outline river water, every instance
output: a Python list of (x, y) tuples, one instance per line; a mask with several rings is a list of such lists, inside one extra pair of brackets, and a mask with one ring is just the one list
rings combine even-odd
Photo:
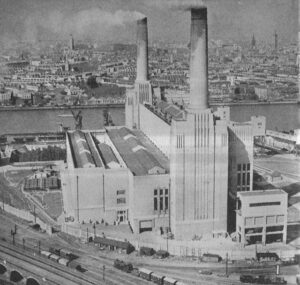
[[(58, 131), (60, 123), (61, 124), (72, 129), (74, 128), (74, 120), (69, 110), (54, 109), (52, 110), (36, 110), (16, 111), (0, 110), (0, 134), (11, 133), (24, 133), (37, 132)], [(293, 103), (285, 104), (272, 104), (250, 105), (236, 105), (230, 106), (230, 114), (231, 120), (239, 122), (249, 121), (251, 116), (256, 115), (262, 115), (266, 117), (267, 129), (277, 130), (281, 131), (283, 130), (287, 131), (298, 128), (297, 123), (297, 118), (300, 112), (300, 105)], [(88, 109), (82, 109), (83, 123), (83, 129), (99, 129), (103, 127), (104, 122), (103, 109), (99, 108), (92, 108)], [(124, 125), (125, 121), (125, 117), (124, 108), (120, 107), (121, 108), (110, 108), (109, 111), (115, 125)]]

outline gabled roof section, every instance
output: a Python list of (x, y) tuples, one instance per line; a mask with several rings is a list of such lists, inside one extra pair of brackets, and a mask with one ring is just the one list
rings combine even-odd
[[(150, 143), (146, 144), (142, 143), (142, 141), (139, 137), (144, 137), (144, 141), (148, 140), (145, 136), (141, 131), (131, 131), (124, 127), (119, 129), (115, 128), (111, 129), (108, 129), (108, 134), (111, 140), (121, 156), (127, 166), (134, 175), (140, 176), (145, 175), (164, 174), (169, 171), (159, 162), (160, 159), (156, 156), (160, 156), (159, 152), (154, 145)], [(127, 140), (123, 138), (127, 136)], [(133, 135), (128, 137), (129, 134)]]

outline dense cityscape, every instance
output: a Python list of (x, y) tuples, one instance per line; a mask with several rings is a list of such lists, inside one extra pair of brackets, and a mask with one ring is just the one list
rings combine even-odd
[[(86, 38), (75, 32), (56, 39), (24, 40), (0, 41), (0, 217), (0, 284), (159, 284), (163, 285), (214, 284), (300, 284), (300, 176), (299, 49), (296, 36), (290, 39), (276, 26), (269, 27), (268, 40), (263, 39), (259, 31), (252, 31), (240, 38), (213, 37), (212, 10), (216, 8), (208, 0), (208, 7), (197, 1), (187, 1), (183, 4), (168, 0), (175, 11), (181, 11), (186, 16), (188, 40), (177, 38), (171, 42), (160, 40), (148, 31), (152, 18), (135, 11), (101, 14), (107, 23), (115, 23), (114, 15), (120, 18), (121, 28), (135, 29), (134, 39), (109, 41)], [(242, 6), (243, 0), (232, 0), (234, 4)], [(162, 10), (171, 7), (158, 3)]]

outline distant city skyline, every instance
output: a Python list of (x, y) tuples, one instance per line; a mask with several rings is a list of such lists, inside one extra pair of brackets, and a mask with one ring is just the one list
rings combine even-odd
[(182, 1), (174, 0), (165, 1), (161, 0), (110, 0), (66, 0), (62, 1), (54, 0), (29, 0), (25, 1), (17, 0), (0, 0), (0, 42), (8, 45), (21, 41), (36, 42), (46, 40), (68, 40), (68, 35), (73, 33), (75, 40), (89, 40), (102, 43), (109, 42), (135, 42), (136, 34), (135, 21), (144, 15), (148, 17), (149, 41), (163, 41), (167, 43), (175, 42), (189, 42), (189, 14), (184, 9), (189, 5), (195, 5), (204, 2), (208, 7), (209, 39), (215, 39), (241, 41), (250, 41), (254, 33), (258, 45), (262, 41), (269, 43), (274, 43), (274, 30), (278, 35), (279, 44), (283, 41), (296, 41), (298, 30), (298, 5), (297, 0), (224, 0), (220, 1), (214, 0), (201, 1), (191, 0)]

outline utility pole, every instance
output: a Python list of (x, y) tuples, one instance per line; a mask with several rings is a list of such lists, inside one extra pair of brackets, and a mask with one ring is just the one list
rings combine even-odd
[(13, 245), (15, 245), (15, 234), (16, 234), (11, 228), (11, 234), (13, 238)]
[(228, 277), (228, 253), (226, 253), (226, 277)]
[(25, 238), (22, 239), (23, 246), (23, 250), (25, 250)]
[(15, 234), (17, 234), (17, 225), (15, 223)]
[(39, 239), (38, 244), (38, 251), (40, 255), (41, 252), (41, 241)]
[(103, 281), (105, 281), (105, 265), (103, 265)]
[(89, 232), (87, 227), (87, 244), (89, 241)]
[(34, 222), (36, 225), (36, 207), (34, 204), (34, 209), (33, 213), (34, 217)]
[(96, 236), (96, 226), (94, 222), (93, 226), (94, 232), (94, 240)]

